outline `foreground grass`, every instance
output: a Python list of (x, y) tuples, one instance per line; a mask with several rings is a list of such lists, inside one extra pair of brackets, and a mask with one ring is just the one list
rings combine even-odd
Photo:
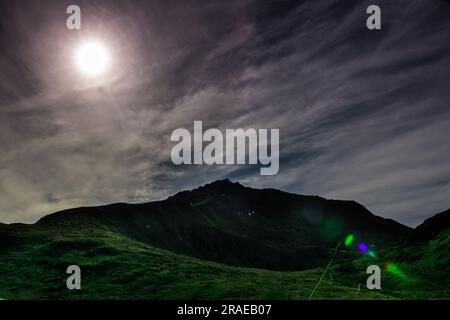
[[(93, 230), (89, 232), (65, 232), (55, 236), (45, 231), (40, 232), (33, 231), (32, 235), (22, 232), (27, 241), (16, 240), (10, 249), (0, 251), (0, 297), (4, 299), (307, 299), (323, 272), (321, 268), (299, 272), (278, 272), (256, 269), (232, 267), (178, 255), (131, 240), (109, 230)], [(314, 296), (317, 299), (384, 299), (392, 297), (383, 294), (341, 285), (327, 277), (321, 283)], [(82, 270), (82, 290), (69, 291), (66, 287), (66, 267), (73, 264), (79, 265)]]
[(336, 280), (346, 286), (353, 286), (359, 283), (365, 283), (368, 276), (365, 271), (368, 265), (378, 265), (382, 270), (382, 287), (384, 292), (392, 296), (404, 299), (450, 299), (450, 229), (441, 233), (432, 241), (409, 244), (399, 244), (382, 250), (373, 257), (355, 252), (340, 255), (331, 269), (331, 273), (336, 275)]
[[(17, 229), (9, 227), (7, 232), (0, 230), (0, 299), (308, 299), (323, 272), (322, 268), (296, 272), (279, 272), (257, 269), (233, 267), (175, 254), (128, 238), (105, 227), (91, 227), (78, 230), (60, 228), (54, 229), (18, 226)], [(380, 252), (376, 258), (363, 257), (359, 254), (340, 251), (332, 267), (321, 282), (314, 295), (313, 299), (450, 299), (449, 273), (450, 231), (428, 243), (410, 248), (396, 248)], [(382, 267), (395, 260), (400, 274), (395, 275), (384, 270), (382, 274), (382, 290), (369, 291), (365, 284), (368, 276), (365, 271), (368, 265), (376, 264)], [(66, 289), (67, 267), (74, 264), (82, 268), (82, 290), (70, 290)]]

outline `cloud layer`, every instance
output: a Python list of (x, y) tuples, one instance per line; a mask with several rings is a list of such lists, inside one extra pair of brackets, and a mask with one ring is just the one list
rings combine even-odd
[[(231, 178), (256, 187), (274, 187), (293, 192), (358, 201), (377, 214), (414, 226), (426, 217), (450, 206), (450, 145), (447, 140), (450, 121), (450, 49), (450, 3), (446, 1), (377, 1), (382, 10), (382, 31), (368, 31), (365, 24), (367, 1), (266, 1), (246, 0), (224, 1), (109, 1), (101, 6), (93, 1), (81, 1), (83, 23), (81, 31), (69, 31), (65, 28), (66, 10), (71, 1), (1, 1), (0, 10), (0, 150), (0, 222), (33, 222), (47, 213), (69, 207), (124, 201), (139, 202), (160, 199), (180, 190), (222, 178)], [(204, 127), (231, 128), (280, 128), (280, 173), (274, 177), (260, 177), (258, 168), (250, 166), (174, 166), (170, 161), (170, 133), (179, 126), (192, 130), (194, 120), (202, 120)], [(98, 38), (108, 44), (113, 55), (113, 67), (107, 78), (100, 82), (87, 82), (73, 68), (73, 50), (84, 38)]]

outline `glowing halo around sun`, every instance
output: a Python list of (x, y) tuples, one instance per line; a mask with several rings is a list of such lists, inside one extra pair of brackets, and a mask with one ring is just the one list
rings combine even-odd
[(110, 64), (110, 54), (108, 48), (100, 42), (96, 41), (91, 41), (83, 43), (77, 50), (75, 58), (76, 65), (79, 71), (84, 75), (90, 77), (98, 77), (106, 72)]

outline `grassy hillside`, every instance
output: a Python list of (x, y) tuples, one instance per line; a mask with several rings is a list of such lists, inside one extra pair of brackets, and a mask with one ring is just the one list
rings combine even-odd
[[(0, 298), (7, 299), (307, 299), (323, 271), (319, 268), (300, 272), (280, 272), (227, 266), (175, 254), (126, 238), (121, 235), (105, 229), (98, 229), (89, 231), (33, 229), (26, 227), (18, 227), (13, 233), (3, 234), (3, 240), (8, 240), (10, 247), (0, 253)], [(354, 298), (370, 299), (391, 298), (382, 294), (363, 290), (357, 293), (357, 288), (343, 286), (326, 278), (315, 294), (315, 298), (349, 299)], [(67, 265), (78, 264), (82, 269), (82, 291), (68, 291), (65, 284), (67, 277), (65, 273)]]
[[(319, 268), (296, 272), (283, 272), (227, 266), (176, 254), (127, 238), (107, 228), (53, 228), (22, 226), (15, 226), (6, 230), (0, 227), (2, 245), (0, 253), (0, 298), (5, 299), (307, 299), (325, 269)], [(405, 248), (386, 249), (374, 259), (350, 250), (340, 250), (336, 260), (316, 291), (313, 299), (405, 299), (450, 298), (450, 286), (448, 280), (449, 268), (450, 230), (433, 240), (416, 248)], [(401, 276), (382, 270), (382, 291), (369, 291), (365, 285), (367, 277), (365, 270), (369, 264), (379, 264), (382, 268), (390, 261), (395, 261)], [(77, 263), (82, 269), (82, 290), (70, 291), (66, 289), (66, 267)]]
[[(327, 200), (317, 197), (305, 197), (269, 189), (263, 190), (250, 189), (224, 180), (189, 192), (183, 192), (165, 201), (139, 205), (118, 204), (100, 207), (71, 209), (47, 216), (34, 225), (0, 224), (0, 299), (308, 299), (319, 280), (323, 279), (312, 298), (322, 299), (450, 299), (450, 238), (449, 211), (429, 219), (413, 231), (393, 221), (377, 217), (355, 202)], [(366, 288), (366, 267), (375, 264), (382, 268), (382, 290), (372, 292)], [(82, 270), (82, 290), (69, 291), (66, 287), (68, 265), (79, 265)], [(324, 268), (335, 251), (336, 253), (330, 269)], [(359, 245), (365, 242), (370, 251), (363, 253)], [(355, 241), (348, 243), (345, 238), (350, 232)], [(339, 241), (340, 247), (333, 251)]]
[(341, 252), (330, 272), (335, 275), (335, 280), (343, 285), (352, 287), (361, 283), (364, 287), (368, 276), (365, 271), (368, 265), (378, 265), (382, 270), (382, 288), (384, 293), (390, 296), (409, 299), (450, 299), (450, 229), (447, 229), (431, 240), (409, 245), (402, 243), (382, 250), (373, 257), (356, 252)]

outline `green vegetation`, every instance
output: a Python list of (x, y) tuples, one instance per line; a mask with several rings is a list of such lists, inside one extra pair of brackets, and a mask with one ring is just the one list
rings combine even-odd
[[(229, 181), (219, 181), (189, 192), (182, 192), (167, 200), (139, 205), (117, 204), (99, 207), (73, 209), (46, 216), (34, 225), (0, 225), (0, 299), (308, 299), (319, 280), (323, 279), (314, 294), (313, 299), (450, 299), (450, 210), (428, 219), (414, 231), (394, 221), (377, 217), (356, 202), (328, 200), (322, 198), (294, 195), (271, 189), (261, 190), (247, 188)], [(82, 271), (82, 289), (70, 291), (66, 288), (67, 268), (71, 265), (79, 265)], [(375, 264), (382, 268), (381, 283), (382, 289), (371, 291), (366, 288), (367, 266)], [(324, 269), (333, 253), (334, 261), (323, 278)], [(335, 251), (337, 242), (342, 245)]]
[[(57, 230), (40, 227), (20, 226), (2, 233), (2, 240), (9, 246), (0, 251), (0, 297), (4, 299), (307, 299), (323, 272), (322, 268), (296, 272), (280, 272), (248, 268), (232, 267), (175, 254), (128, 238), (107, 228), (84, 229), (80, 232), (67, 228)], [(383, 290), (376, 293), (365, 288), (365, 269), (369, 262), (368, 258), (352, 259), (354, 254), (343, 251), (330, 272), (324, 278), (314, 296), (315, 299), (385, 299), (408, 298), (449, 298), (448, 289), (448, 257), (450, 236), (448, 232), (437, 239), (419, 248), (425, 254), (431, 253), (435, 256), (424, 259), (418, 258), (413, 264), (406, 262), (398, 265), (406, 274), (419, 280), (408, 282), (393, 275), (383, 276)], [(82, 290), (69, 291), (66, 287), (66, 267), (77, 263), (82, 269)], [(390, 258), (400, 259), (403, 253), (410, 257), (408, 249), (402, 249)], [(430, 283), (425, 281), (430, 274), (429, 268), (433, 268), (433, 287), (427, 287)], [(446, 267), (438, 277), (435, 267)], [(442, 287), (442, 279), (447, 280), (446, 287)]]
[(402, 244), (383, 249), (374, 257), (355, 252), (342, 252), (333, 267), (331, 273), (336, 275), (334, 279), (346, 286), (353, 286), (359, 283), (365, 284), (368, 275), (365, 272), (365, 267), (372, 264), (379, 265), (382, 270), (382, 290), (388, 295), (404, 299), (450, 299), (450, 230), (446, 230), (432, 240), (413, 244)]

